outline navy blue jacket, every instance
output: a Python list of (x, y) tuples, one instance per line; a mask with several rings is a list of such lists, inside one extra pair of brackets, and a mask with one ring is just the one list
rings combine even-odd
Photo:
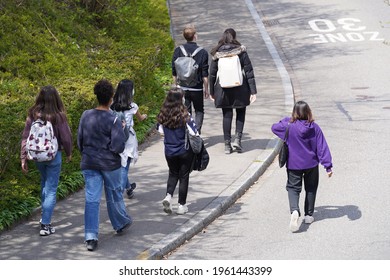
[(78, 147), (82, 155), (81, 164), (81, 169), (86, 170), (90, 169), (95, 170), (100, 170), (109, 171), (117, 169), (121, 167), (121, 158), (119, 154), (124, 151), (126, 141), (121, 122), (111, 111), (92, 109), (83, 112), (79, 123), (77, 139)]
[[(186, 149), (185, 136), (186, 130), (184, 125), (181, 127), (174, 129), (167, 128), (159, 124), (158, 124), (157, 128), (160, 133), (164, 135), (164, 150), (166, 156), (177, 156), (186, 153), (188, 150), (188, 146)], [(192, 118), (186, 124), (190, 134), (197, 135), (198, 133), (195, 122)]]

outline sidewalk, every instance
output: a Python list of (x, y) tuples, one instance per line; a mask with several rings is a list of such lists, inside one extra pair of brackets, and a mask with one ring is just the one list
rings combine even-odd
[[(247, 108), (247, 114), (242, 143), (244, 153), (225, 155), (222, 131), (222, 114), (220, 109), (215, 109), (211, 100), (205, 100), (205, 116), (202, 134), (210, 156), (210, 163), (205, 171), (191, 173), (190, 184), (187, 200), (189, 211), (186, 215), (164, 214), (161, 202), (165, 195), (168, 170), (163, 151), (163, 139), (154, 131), (147, 142), (140, 146), (140, 156), (138, 162), (130, 168), (130, 175), (137, 184), (134, 199), (125, 199), (128, 211), (134, 221), (132, 226), (122, 235), (117, 235), (111, 227), (107, 214), (104, 197), (101, 204), (99, 247), (94, 253), (87, 251), (84, 244), (84, 194), (83, 190), (58, 203), (55, 209), (52, 222), (56, 229), (56, 233), (46, 237), (39, 236), (39, 215), (34, 215), (31, 219), (0, 235), (0, 259), (20, 259), (24, 260), (65, 259), (71, 260), (88, 259), (126, 260), (145, 259), (160, 259), (199, 232), (220, 215), (256, 181), (274, 159), (276, 155), (275, 149), (279, 143), (274, 137), (270, 129), (272, 123), (279, 120), (285, 113), (285, 98), (280, 76), (250, 13), (246, 5), (232, 0), (225, 1), (222, 7), (218, 1), (207, 1), (193, 0), (169, 0), (173, 36), (178, 44), (183, 42), (181, 34), (182, 27), (189, 22), (194, 23), (198, 31), (198, 44), (209, 51), (217, 42), (224, 29), (231, 27), (236, 28), (238, 40), (246, 46), (254, 67), (258, 93), (257, 101)], [(177, 206), (178, 187), (173, 198), (174, 212)], [(235, 129), (233, 121), (233, 134)]]

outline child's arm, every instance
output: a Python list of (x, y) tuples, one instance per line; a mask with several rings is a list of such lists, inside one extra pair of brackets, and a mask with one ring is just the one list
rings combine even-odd
[(142, 121), (146, 119), (147, 118), (147, 114), (141, 114), (138, 110), (135, 115), (139, 121)]

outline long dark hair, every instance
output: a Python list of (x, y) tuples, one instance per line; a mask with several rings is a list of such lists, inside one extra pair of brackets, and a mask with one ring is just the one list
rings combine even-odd
[(222, 36), (218, 43), (211, 51), (211, 55), (215, 55), (215, 54), (219, 49), (222, 45), (228, 45), (226, 44), (241, 46), (241, 44), (236, 38), (236, 32), (233, 28), (230, 28), (226, 29), (222, 35)]
[(122, 111), (129, 110), (132, 108), (131, 103), (133, 102), (133, 98), (134, 84), (132, 80), (126, 79), (122, 79), (119, 83), (113, 98), (113, 104), (111, 105), (111, 109), (117, 111)]
[(39, 118), (45, 121), (49, 121), (53, 123), (53, 125), (65, 119), (66, 119), (65, 110), (63, 103), (58, 92), (54, 86), (49, 85), (42, 87), (35, 100), (35, 104), (31, 107), (30, 107), (28, 111), (28, 115), (33, 121)]
[(306, 121), (310, 123), (315, 121), (313, 117), (312, 112), (308, 104), (304, 101), (299, 101), (295, 103), (292, 111), (292, 115), (291, 122), (293, 122), (297, 120), (308, 120)]
[(188, 121), (190, 117), (186, 107), (185, 107), (183, 103), (184, 91), (180, 88), (176, 87), (172, 87), (168, 92), (166, 96), (165, 100), (157, 117), (157, 121), (166, 128), (173, 129), (185, 126), (186, 122)]

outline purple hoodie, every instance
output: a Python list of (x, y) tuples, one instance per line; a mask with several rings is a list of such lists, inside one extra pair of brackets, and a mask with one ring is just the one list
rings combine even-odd
[[(300, 170), (313, 168), (320, 163), (325, 167), (327, 172), (332, 171), (332, 159), (330, 151), (321, 129), (315, 122), (309, 123), (305, 120), (298, 120), (289, 124), (289, 131), (287, 141), (289, 152), (287, 164), (287, 168), (293, 170)], [(286, 116), (285, 118), (272, 125), (272, 132), (280, 138), (284, 139), (286, 129), (291, 118)]]

